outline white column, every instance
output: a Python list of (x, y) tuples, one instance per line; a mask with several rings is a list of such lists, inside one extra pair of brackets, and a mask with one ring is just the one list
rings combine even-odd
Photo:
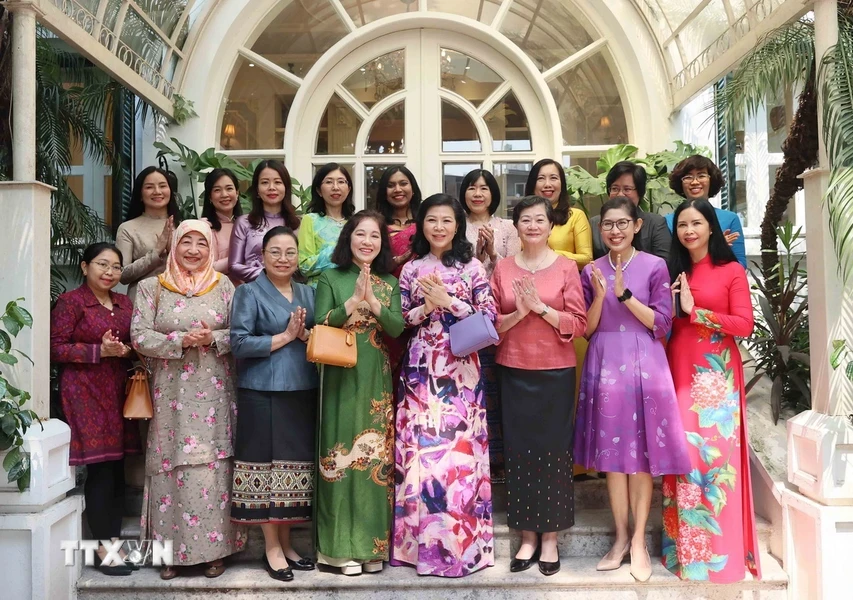
[(34, 3), (11, 0), (6, 6), (12, 13), (12, 100), (13, 116), (12, 120), (13, 150), (13, 179), (20, 181), (31, 181), (35, 179), (36, 147), (35, 113), (36, 99), (36, 11)]
[[(843, 367), (834, 372), (829, 361), (834, 339), (846, 339), (853, 344), (853, 330), (850, 325), (853, 305), (850, 289), (845, 290), (838, 276), (838, 266), (829, 228), (828, 214), (823, 201), (831, 170), (823, 140), (822, 108), (818, 107), (818, 124), (820, 132), (819, 167), (804, 174), (808, 278), (812, 408), (788, 420), (788, 480), (798, 491), (787, 489), (783, 492), (784, 562), (789, 578), (789, 598), (832, 600), (850, 597), (850, 574), (842, 558), (853, 555), (853, 537), (849, 533), (849, 523), (853, 521), (853, 463), (848, 457), (853, 438), (853, 428), (846, 415), (853, 412), (853, 388), (843, 375)], [(838, 41), (837, 0), (814, 0), (815, 53), (819, 65), (826, 51)]]

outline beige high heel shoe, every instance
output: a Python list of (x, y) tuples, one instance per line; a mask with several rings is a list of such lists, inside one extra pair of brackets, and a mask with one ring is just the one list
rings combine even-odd
[(646, 582), (650, 579), (652, 572), (650, 556), (646, 547), (644, 550), (648, 563), (648, 567), (642, 567), (635, 566), (633, 559), (633, 554), (631, 551), (631, 561), (630, 572), (631, 574), (637, 582)]
[(612, 571), (620, 568), (626, 556), (630, 552), (630, 540), (626, 545), (623, 550), (616, 558), (608, 559), (606, 556), (600, 560), (596, 568), (597, 571)]

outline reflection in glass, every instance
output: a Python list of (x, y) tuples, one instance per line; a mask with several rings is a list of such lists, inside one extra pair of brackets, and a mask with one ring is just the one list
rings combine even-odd
[(355, 25), (359, 27), (376, 20), (396, 14), (401, 14), (409, 12), (417, 12), (419, 9), (417, 0), (342, 0), (342, 4), (352, 19)]
[(492, 150), (497, 152), (508, 151), (532, 151), (532, 144), (530, 130), (526, 116), (514, 93), (509, 91), (484, 117), (490, 132), (492, 140)]
[(443, 163), (442, 167), (443, 177), (443, 193), (447, 194), (457, 199), (460, 199), (461, 190), (460, 189), (461, 182), (465, 175), (473, 170), (482, 168), (482, 163)]
[[(136, 11), (130, 8), (127, 12), (120, 35), (120, 41), (134, 52), (143, 58), (148, 64), (157, 69), (161, 66), (166, 50), (166, 44), (163, 40)], [(123, 56), (119, 49), (118, 57), (129, 63), (131, 57)]]
[(540, 71), (544, 71), (593, 42), (594, 40), (562, 0), (515, 0), (501, 27), (501, 32), (522, 49), (533, 61)]
[(684, 27), (678, 35), (681, 46), (684, 53), (686, 62), (690, 62), (697, 57), (725, 32), (730, 28), (725, 8), (721, 1), (712, 1), (695, 17), (686, 23)]
[(525, 185), (529, 174), (532, 168), (532, 163), (528, 162), (521, 163), (495, 163), (493, 169), (493, 174), (497, 181), (502, 194), (501, 204), (498, 209), (497, 214), (505, 218), (512, 219), (512, 211), (515, 206), (524, 196)]
[(627, 125), (620, 95), (611, 71), (604, 57), (599, 53), (589, 58), (579, 65), (547, 83), (555, 100), (562, 127), (564, 145), (590, 145), (627, 143)]
[(377, 209), (376, 198), (379, 181), (386, 170), (390, 167), (404, 164), (403, 162), (391, 164), (376, 164), (366, 165), (364, 169), (365, 201), (365, 209)]
[(365, 154), (401, 154), (405, 152), (404, 144), (405, 118), (404, 102), (400, 102), (387, 110), (374, 122), (369, 135), (365, 149)]
[(175, 27), (187, 4), (187, 0), (172, 0), (168, 2), (163, 2), (159, 0), (137, 0), (136, 3), (139, 7), (156, 25), (161, 30), (168, 36), (172, 36)]
[(350, 93), (369, 109), (384, 98), (404, 87), (404, 75), (405, 51), (401, 49), (378, 57), (363, 65), (349, 76), (342, 84)]
[(282, 149), (286, 123), (297, 89), (258, 67), (251, 67), (246, 59), (239, 57), (237, 63), (238, 70), (226, 102), (219, 139), (220, 148), (226, 150), (267, 149)]
[(363, 120), (336, 94), (333, 94), (321, 120), (317, 138), (316, 154), (320, 155), (335, 154), (354, 154), (356, 137)]
[(349, 33), (347, 28), (327, 0), (301, 0), (297, 2), (290, 2), (272, 21), (253, 45), (252, 50), (295, 75), (303, 78), (324, 52)]
[(482, 146), (474, 124), (463, 110), (446, 100), (442, 100), (442, 117), (441, 121), (442, 143), (442, 152), (478, 152), (482, 150)]
[(441, 68), (441, 86), (458, 94), (470, 102), (476, 107), (496, 89), (504, 80), (490, 68), (478, 60), (450, 49), (442, 49), (440, 62)]

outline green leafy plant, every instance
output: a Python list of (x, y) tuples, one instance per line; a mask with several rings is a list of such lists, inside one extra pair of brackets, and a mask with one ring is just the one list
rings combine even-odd
[(628, 144), (616, 145), (604, 151), (596, 162), (597, 173), (593, 174), (577, 164), (566, 169), (567, 188), (576, 205), (580, 206), (585, 212), (590, 213), (585, 200), (591, 196), (598, 196), (603, 203), (608, 196), (606, 177), (611, 168), (620, 161), (630, 160), (644, 167), (647, 174), (646, 196), (641, 200), (641, 208), (651, 212), (657, 212), (667, 207), (672, 208), (684, 200), (669, 189), (669, 174), (677, 163), (691, 155), (700, 154), (710, 157), (710, 150), (704, 147), (687, 144), (681, 141), (675, 141), (675, 150), (666, 150), (649, 154), (641, 158), (637, 158), (638, 147)]
[(799, 412), (811, 408), (807, 280), (805, 271), (801, 266), (804, 257), (796, 255), (796, 247), (802, 235), (801, 228), (795, 230), (789, 221), (777, 229), (778, 239), (785, 251), (777, 264), (771, 271), (772, 283), (778, 292), (777, 304), (771, 304), (769, 286), (770, 282), (764, 278), (758, 263), (753, 263), (759, 270), (751, 272), (756, 281), (753, 293), (760, 307), (753, 334), (745, 343), (754, 357), (755, 376), (745, 385), (747, 393), (765, 374), (772, 380), (770, 402), (774, 422), (778, 422), (782, 407), (787, 406)]
[(179, 94), (173, 94), (173, 120), (180, 126), (190, 119), (198, 116), (194, 109), (194, 102), (186, 99)]
[(849, 358), (850, 352), (846, 339), (838, 339), (832, 341), (833, 351), (830, 356), (830, 363), (833, 370), (837, 370), (841, 365), (846, 363), (844, 370), (845, 376), (853, 383), (853, 359)]
[[(23, 437), (33, 422), (40, 422), (35, 412), (23, 407), (30, 398), (30, 394), (13, 386), (0, 370), (0, 452), (7, 452), (2, 464), (8, 474), (7, 479), (9, 483), (17, 482), (18, 490), (23, 491), (29, 486), (31, 471), (30, 457), (23, 449)], [(4, 313), (0, 316), (4, 329), (0, 329), (0, 364), (9, 366), (17, 364), (19, 355), (33, 362), (25, 353), (12, 347), (12, 339), (25, 327), (32, 327), (33, 320), (29, 312), (18, 304), (23, 298), (8, 302)]]
[[(246, 165), (210, 147), (200, 153), (183, 144), (175, 137), (169, 138), (173, 146), (160, 142), (155, 142), (154, 146), (158, 149), (157, 157), (177, 162), (190, 181), (190, 194), (184, 195), (178, 194), (182, 214), (186, 217), (197, 214), (196, 210), (202, 199), (202, 185), (197, 194), (196, 185), (203, 182), (207, 173), (214, 168), (226, 168), (235, 173), (241, 185), (240, 200), (245, 214), (251, 209), (251, 200), (245, 192), (250, 185), (255, 168), (263, 159), (255, 159)], [(291, 177), (297, 212), (302, 213), (311, 199), (310, 187), (306, 188), (295, 178)]]

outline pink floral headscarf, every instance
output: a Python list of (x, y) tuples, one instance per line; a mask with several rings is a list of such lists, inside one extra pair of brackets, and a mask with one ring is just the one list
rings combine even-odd
[[(215, 271), (213, 267), (215, 259), (213, 244), (213, 235), (210, 227), (205, 221), (190, 219), (180, 223), (173, 233), (170, 250), (165, 271), (159, 278), (161, 285), (169, 290), (189, 297), (202, 295), (213, 289), (217, 284), (221, 274)], [(207, 262), (203, 264), (195, 272), (190, 272), (182, 268), (178, 263), (175, 251), (180, 240), (190, 232), (199, 232), (207, 240), (210, 251)]]

